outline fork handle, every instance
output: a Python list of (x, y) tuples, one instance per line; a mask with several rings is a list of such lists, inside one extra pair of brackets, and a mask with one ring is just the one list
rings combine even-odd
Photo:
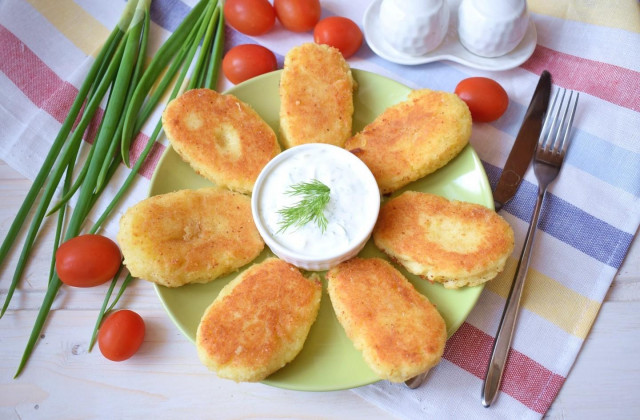
[(497, 395), (513, 336), (523, 289), (529, 265), (533, 241), (535, 236), (540, 210), (546, 188), (539, 188), (537, 199), (516, 271), (515, 278), (511, 287), (498, 329), (482, 390), (482, 405), (488, 407), (493, 403)]

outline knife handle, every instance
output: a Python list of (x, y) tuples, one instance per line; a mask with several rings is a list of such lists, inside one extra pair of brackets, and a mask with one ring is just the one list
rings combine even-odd
[(523, 289), (529, 265), (532, 247), (544, 194), (539, 188), (538, 196), (517, 268), (514, 280), (511, 287), (498, 329), (482, 390), (482, 405), (488, 407), (492, 404), (497, 396), (512, 340), (520, 304)]

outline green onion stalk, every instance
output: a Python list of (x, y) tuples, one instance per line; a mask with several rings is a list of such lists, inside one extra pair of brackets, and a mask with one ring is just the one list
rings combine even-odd
[[(93, 63), (45, 160), (14, 220), (0, 249), (0, 264), (4, 261), (37, 200), (37, 206), (28, 229), (16, 269), (0, 314), (4, 315), (23, 272), (38, 233), (46, 216), (58, 213), (53, 253), (47, 290), (15, 376), (21, 373), (31, 354), (50, 311), (53, 302), (62, 284), (55, 271), (55, 251), (59, 244), (81, 234), (90, 212), (102, 192), (122, 162), (129, 166), (129, 150), (132, 139), (142, 128), (169, 87), (174, 86), (168, 99), (173, 99), (182, 91), (194, 57), (199, 54), (186, 89), (198, 87), (215, 88), (220, 65), (224, 31), (223, 14), (217, 0), (200, 0), (178, 27), (161, 46), (148, 66), (144, 67), (150, 27), (150, 0), (129, 0), (119, 22), (109, 36)], [(137, 173), (163, 130), (159, 120), (143, 151), (134, 164), (128, 176), (104, 211), (90, 229), (89, 233), (97, 232), (134, 181)], [(85, 132), (108, 91), (108, 100), (95, 139), (82, 168), (72, 184), (71, 179)], [(92, 335), (90, 347), (94, 344), (98, 329), (105, 314), (113, 309), (132, 279), (130, 273), (126, 276), (113, 302), (109, 303), (122, 269), (122, 264), (107, 292)], [(75, 196), (77, 200), (64, 230), (68, 201)], [(62, 198), (50, 207), (54, 193), (59, 189), (63, 175)], [(74, 122), (79, 120), (74, 130)]]
[[(107, 67), (102, 80), (95, 84), (97, 88), (87, 107), (91, 110), (82, 116), (81, 125), (94, 111), (93, 106), (100, 102), (108, 87), (111, 87), (111, 92), (99, 130), (94, 141), (92, 157), (88, 162), (89, 166), (79, 191), (76, 205), (71, 215), (64, 237), (64, 242), (78, 235), (90, 209), (88, 205), (97, 175), (95, 167), (104, 159), (105, 153), (114, 130), (114, 124), (122, 110), (124, 99), (122, 92), (122, 86), (126, 88), (131, 79), (132, 67), (130, 56), (124, 57), (132, 33), (125, 29), (135, 22), (131, 9), (137, 6), (138, 1), (129, 1), (125, 9), (126, 25), (122, 24), (118, 26), (118, 30), (123, 31), (124, 35)], [(57, 162), (29, 231), (26, 243), (20, 258), (21, 263), (25, 262), (33, 243), (34, 231), (43, 219), (40, 215), (49, 203), (55, 187), (73, 152), (79, 145), (81, 138), (81, 129), (77, 129), (71, 139), (65, 146), (66, 153), (62, 153)], [(47, 291), (37, 317), (15, 376), (20, 374), (33, 350), (47, 317), (54, 299), (62, 284), (56, 273), (49, 280)], [(18, 279), (14, 277), (14, 283)]]
[[(223, 45), (224, 24), (221, 6), (212, 1), (202, 16), (192, 28), (174, 61), (166, 72), (164, 77), (159, 84), (159, 89), (164, 89), (168, 81), (172, 81), (181, 65), (181, 71), (175, 83), (168, 100), (174, 99), (180, 93), (181, 89), (206, 28), (209, 22), (217, 20), (217, 27), (213, 49), (213, 53), (208, 55), (213, 58), (204, 66), (197, 66), (191, 76), (192, 81), (200, 78), (200, 74), (218, 74), (221, 60), (221, 48), (216, 49), (216, 45)], [(115, 195), (113, 200), (91, 228), (90, 233), (96, 232), (108, 216), (121, 197), (127, 190), (156, 141), (160, 134), (162, 127), (161, 121), (158, 122), (146, 145), (120, 189)], [(89, 347), (90, 352), (95, 344), (99, 327), (106, 314), (113, 309), (132, 279), (132, 275), (128, 274), (123, 282), (117, 295), (113, 302), (107, 307), (116, 283), (119, 276), (114, 277), (107, 293), (95, 324)], [(212, 36), (209, 30), (205, 35), (199, 57), (207, 54), (206, 46), (212, 43), (206, 38)], [(216, 87), (212, 84), (217, 82), (217, 75), (215, 79), (210, 77), (211, 84), (205, 83), (201, 86), (211, 89)], [(160, 96), (156, 90), (149, 100), (154, 106)], [(145, 120), (153, 109), (147, 106), (147, 111), (143, 110), (141, 114)], [(198, 87), (190, 84), (187, 89)]]
[[(79, 89), (78, 93), (45, 159), (42, 166), (16, 215), (0, 248), (0, 263), (5, 260), (26, 220), (31, 209), (48, 179), (57, 184), (57, 180), (51, 180), (50, 173), (68, 139), (74, 124), (90, 92), (97, 83), (97, 76), (104, 64), (110, 61), (114, 53), (113, 45), (118, 45), (125, 33), (123, 29), (127, 27), (132, 17), (131, 7), (127, 6), (118, 24), (110, 34), (89, 71), (86, 78)], [(15, 289), (17, 282), (16, 276), (14, 276), (0, 314), (0, 318), (4, 315)], [(24, 263), (31, 247), (26, 240), (20, 259)], [(89, 121), (93, 116), (90, 109), (85, 109), (84, 114), (89, 114)], [(74, 132), (82, 134), (83, 128), (79, 125)], [(23, 269), (19, 262), (16, 271)], [(40, 223), (35, 223), (37, 229)], [(45, 197), (40, 201), (46, 201)]]

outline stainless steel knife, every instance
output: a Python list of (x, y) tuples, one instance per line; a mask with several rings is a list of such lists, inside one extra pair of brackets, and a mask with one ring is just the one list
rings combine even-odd
[[(542, 126), (548, 107), (551, 89), (551, 74), (545, 70), (541, 75), (528, 108), (525, 114), (524, 119), (497, 185), (493, 193), (495, 207), (495, 211), (499, 211), (515, 194), (532, 159), (541, 132)], [(405, 383), (409, 388), (414, 389), (418, 387), (424, 382), (429, 371), (408, 379)]]
[(506, 162), (501, 175), (493, 193), (495, 210), (499, 211), (515, 194), (532, 159), (548, 107), (551, 90), (551, 75), (546, 69), (542, 73), (527, 110), (522, 124)]

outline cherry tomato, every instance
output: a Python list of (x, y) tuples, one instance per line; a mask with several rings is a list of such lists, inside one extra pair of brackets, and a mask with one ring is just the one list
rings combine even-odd
[(104, 283), (114, 277), (120, 267), (121, 259), (121, 254), (117, 245), (110, 239), (100, 235), (88, 234), (75, 237), (63, 243), (56, 251), (56, 271), (61, 281), (68, 285), (78, 287), (93, 287)]
[(267, 32), (274, 26), (276, 17), (274, 7), (266, 0), (226, 0), (224, 6), (224, 16), (226, 21), (233, 27), (242, 33), (254, 36), (263, 34)]
[(507, 93), (501, 85), (492, 79), (483, 77), (473, 77), (462, 80), (455, 88), (455, 93), (468, 105), (474, 122), (488, 122), (496, 120), (503, 115), (508, 106), (509, 100)]
[(140, 315), (130, 310), (118, 310), (107, 317), (103, 322), (99, 330), (98, 337), (98, 342), (101, 353), (108, 359), (114, 361), (122, 361), (131, 357), (137, 352), (144, 340), (145, 332), (145, 323)]
[(252, 44), (243, 44), (232, 48), (226, 53), (222, 63), (223, 73), (231, 83), (237, 84), (258, 75), (273, 71), (277, 69), (277, 61), (273, 52), (263, 46)]
[(319, 20), (321, 15), (321, 6), (319, 0), (274, 0), (274, 6), (277, 18), (286, 29), (295, 32), (305, 32), (313, 29), (316, 24)]
[(332, 16), (324, 19), (318, 22), (314, 29), (314, 41), (319, 44), (326, 44), (335, 47), (340, 50), (346, 59), (356, 53), (362, 44), (363, 40), (363, 36), (362, 32), (356, 23), (347, 18), (338, 16)]

